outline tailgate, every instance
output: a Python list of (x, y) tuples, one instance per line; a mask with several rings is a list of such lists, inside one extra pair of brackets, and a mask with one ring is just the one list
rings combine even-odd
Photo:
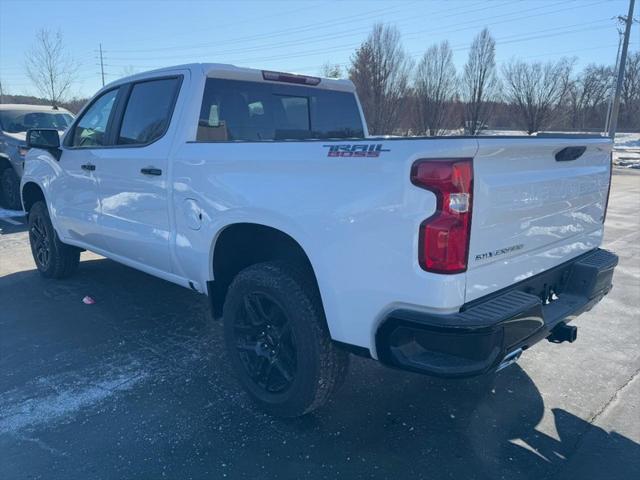
[(465, 301), (471, 301), (551, 268), (599, 246), (602, 239), (604, 217), (610, 179), (610, 163), (611, 141), (606, 138), (520, 138), (480, 137), (478, 151), (474, 159), (474, 194)]

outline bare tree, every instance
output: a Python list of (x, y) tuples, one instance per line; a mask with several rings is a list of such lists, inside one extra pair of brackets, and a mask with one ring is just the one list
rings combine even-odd
[(68, 110), (75, 114), (77, 114), (84, 106), (90, 99), (84, 98), (73, 97), (62, 104), (63, 107)]
[(520, 122), (529, 134), (542, 130), (548, 127), (557, 108), (564, 99), (570, 84), (570, 78), (573, 62), (565, 59), (555, 62), (548, 62), (544, 64), (539, 62), (528, 63), (521, 61), (512, 61), (503, 68), (503, 74), (507, 101), (515, 106)]
[(321, 68), (321, 73), (320, 71), (321, 76), (328, 78), (334, 78), (338, 79), (343, 77), (343, 73), (342, 68), (340, 64), (334, 64), (327, 61)]
[(411, 68), (411, 61), (401, 45), (399, 32), (395, 27), (376, 24), (366, 41), (357, 49), (351, 60), (349, 76), (356, 86), (370, 132), (374, 134), (385, 134), (392, 133), (397, 126), (401, 109), (401, 101), (406, 95), (408, 91), (408, 81)]
[(465, 113), (465, 127), (470, 135), (474, 135), (485, 126), (491, 115), (491, 102), (497, 99), (498, 89), (498, 81), (496, 73), (495, 54), (495, 42), (488, 29), (484, 28), (475, 38), (472, 44), (462, 77), (462, 92), (463, 100), (466, 104)]
[(60, 105), (74, 80), (78, 69), (78, 64), (66, 53), (61, 31), (54, 33), (45, 29), (40, 29), (37, 34), (35, 43), (28, 55), (26, 62), (26, 72), (36, 88), (43, 97), (50, 101), (53, 106)]
[(595, 127), (600, 122), (600, 127), (602, 122), (606, 106), (607, 99), (611, 91), (612, 84), (613, 70), (609, 67), (590, 64), (586, 67), (578, 77), (570, 83), (568, 94), (568, 99), (571, 115), (570, 119), (572, 128), (582, 130)]
[(624, 126), (627, 128), (640, 129), (640, 51), (636, 51), (628, 55), (625, 68), (625, 75), (623, 83), (621, 95), (622, 99), (622, 106)]
[(416, 129), (421, 132), (428, 132), (431, 136), (441, 134), (450, 111), (449, 107), (456, 93), (456, 73), (453, 61), (453, 54), (448, 42), (444, 41), (438, 45), (431, 46), (425, 53), (418, 66), (415, 79), (416, 117)]

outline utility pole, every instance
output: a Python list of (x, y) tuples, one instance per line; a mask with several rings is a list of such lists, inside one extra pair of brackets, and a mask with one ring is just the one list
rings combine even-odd
[[(616, 59), (614, 68), (611, 74), (611, 79), (610, 81), (612, 89), (615, 87), (615, 83), (617, 78), (617, 73), (619, 66), (620, 57), (620, 53), (622, 45), (623, 35), (623, 30), (620, 28), (618, 28), (619, 37), (618, 46), (616, 54)], [(608, 136), (609, 129), (611, 122), (612, 111), (613, 103), (613, 91), (608, 95), (607, 110), (605, 120), (605, 124), (603, 134)], [(622, 21), (622, 17), (617, 17), (618, 21)]]
[[(102, 48), (102, 44), (100, 42), (99, 46), (100, 62), (101, 71), (102, 83), (103, 88), (105, 86), (104, 73), (103, 54)], [(631, 0), (633, 1), (635, 0)]]
[(626, 23), (622, 48), (618, 69), (618, 75), (610, 122), (608, 134), (612, 139), (615, 138), (619, 111), (620, 98), (625, 70), (628, 47), (631, 28), (633, 21), (633, 15), (635, 0), (630, 0), (628, 14), (626, 18)]

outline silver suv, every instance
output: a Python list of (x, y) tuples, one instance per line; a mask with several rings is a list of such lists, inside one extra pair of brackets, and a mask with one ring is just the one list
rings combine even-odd
[(10, 209), (21, 210), (19, 187), (23, 169), (24, 159), (27, 151), (26, 144), (26, 131), (31, 128), (53, 128), (63, 131), (72, 123), (74, 116), (65, 109), (39, 105), (13, 104), (0, 104), (0, 206)]

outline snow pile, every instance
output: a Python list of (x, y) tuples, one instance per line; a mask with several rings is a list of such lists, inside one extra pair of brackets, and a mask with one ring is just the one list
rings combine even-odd
[(617, 133), (615, 140), (613, 154), (613, 161), (615, 166), (626, 168), (640, 169), (640, 133)]

